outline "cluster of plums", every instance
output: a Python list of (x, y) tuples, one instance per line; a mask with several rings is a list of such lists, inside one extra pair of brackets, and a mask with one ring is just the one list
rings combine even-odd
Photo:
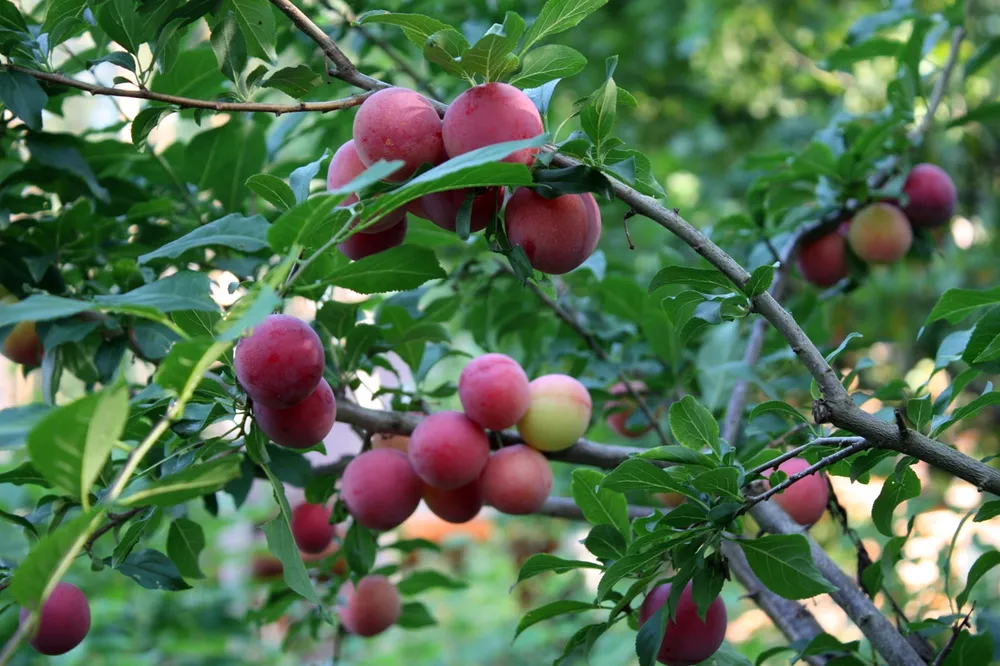
[[(530, 98), (517, 88), (503, 83), (491, 83), (471, 88), (455, 99), (442, 119), (427, 99), (412, 90), (390, 87), (370, 95), (359, 108), (353, 124), (353, 139), (340, 146), (330, 162), (326, 181), (329, 190), (343, 186), (379, 160), (400, 160), (405, 164), (386, 180), (397, 182), (410, 178), (421, 165), (435, 165), (477, 149), (508, 141), (532, 138), (544, 132), (543, 120)], [(490, 187), (477, 192), (459, 189), (425, 195), (405, 207), (387, 212), (378, 222), (349, 237), (337, 247), (348, 259), (359, 259), (402, 244), (407, 230), (406, 211), (428, 220), (445, 230), (456, 231), (459, 211), (466, 198), (472, 195), (470, 234), (485, 229), (503, 208), (506, 232), (511, 245), (522, 247), (533, 269), (552, 274), (566, 273), (581, 265), (596, 249), (601, 233), (601, 214), (592, 194), (568, 194), (549, 200), (526, 188), (517, 188), (506, 202), (504, 187)], [(531, 165), (539, 150), (530, 147), (509, 155), (503, 161)], [(351, 195), (339, 204), (344, 207), (358, 202), (357, 195)]]
[(862, 261), (871, 264), (890, 264), (901, 260), (909, 251), (913, 242), (914, 228), (933, 229), (948, 223), (953, 216), (957, 201), (957, 192), (951, 177), (940, 167), (926, 162), (915, 166), (908, 175), (903, 189), (909, 202), (902, 208), (888, 201), (869, 204), (858, 211), (851, 220), (841, 225), (837, 230), (809, 240), (801, 247), (797, 261), (799, 270), (808, 281), (820, 287), (831, 287), (849, 274), (847, 247)]

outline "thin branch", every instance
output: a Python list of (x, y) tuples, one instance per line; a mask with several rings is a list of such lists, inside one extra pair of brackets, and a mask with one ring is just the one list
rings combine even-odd
[(855, 444), (865, 441), (861, 438), (853, 437), (831, 437), (829, 438), (819, 438), (789, 451), (761, 465), (746, 472), (746, 477), (751, 478), (769, 469), (775, 468), (784, 462), (798, 456), (805, 451), (814, 446), (827, 445), (846, 445)]
[(918, 124), (907, 136), (912, 145), (919, 145), (932, 124), (936, 111), (942, 100), (947, 89), (950, 78), (957, 63), (960, 51), (960, 47), (966, 33), (962, 26), (957, 26), (952, 33), (949, 54), (928, 100), (926, 113)]
[(959, 637), (963, 629), (969, 626), (972, 613), (975, 607), (975, 603), (973, 603), (969, 611), (962, 620), (955, 625), (952, 630), (952, 634), (946, 644), (930, 666), (940, 666), (944, 663)]
[(118, 514), (109, 514), (108, 521), (94, 532), (85, 544), (84, 549), (90, 551), (97, 540), (105, 534), (115, 528), (123, 524), (136, 515), (143, 511), (146, 507), (140, 507)]
[(338, 78), (357, 71), (356, 67), (331, 38), (289, 0), (271, 0), (271, 3), (279, 9), (304, 33), (317, 44), (329, 60), (335, 65)]
[(326, 112), (346, 109), (360, 105), (372, 92), (359, 93), (346, 98), (325, 102), (300, 102), (293, 104), (276, 104), (245, 102), (221, 102), (189, 98), (143, 90), (129, 90), (86, 83), (60, 74), (43, 72), (13, 64), (9, 64), (5, 66), (10, 70), (24, 73), (40, 80), (82, 90), (94, 95), (131, 98), (162, 102), (184, 108), (196, 108), (224, 112), (262, 112), (276, 114), (306, 112)]
[[(572, 498), (564, 497), (550, 497), (546, 501), (542, 508), (535, 515), (542, 515), (573, 520), (586, 520), (582, 511)], [(656, 510), (650, 507), (629, 505), (628, 510), (629, 518), (632, 519), (644, 517), (652, 515)]]

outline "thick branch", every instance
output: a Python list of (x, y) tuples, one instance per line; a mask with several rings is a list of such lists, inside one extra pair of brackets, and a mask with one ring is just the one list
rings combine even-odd
[(324, 112), (340, 110), (358, 106), (373, 93), (369, 92), (359, 93), (346, 98), (325, 102), (300, 102), (292, 104), (277, 104), (246, 102), (221, 102), (189, 98), (143, 90), (130, 90), (89, 84), (60, 74), (43, 72), (17, 65), (11, 64), (6, 66), (10, 70), (27, 74), (37, 79), (55, 84), (83, 90), (93, 95), (131, 98), (162, 102), (184, 108), (196, 108), (224, 112), (263, 112), (276, 114), (306, 112)]

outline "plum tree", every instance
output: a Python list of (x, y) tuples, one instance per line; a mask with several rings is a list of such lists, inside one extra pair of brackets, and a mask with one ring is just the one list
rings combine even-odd
[[(49, 656), (61, 655), (71, 650), (81, 643), (88, 633), (91, 625), (91, 618), (89, 605), (86, 595), (76, 586), (62, 581), (55, 586), (41, 608), (30, 638), (30, 645), (39, 653)], [(20, 622), (24, 623), (30, 614), (29, 610), (25, 608), (20, 612)]]
[(358, 636), (369, 637), (382, 633), (398, 621), (402, 612), (402, 602), (400, 594), (395, 585), (384, 576), (378, 575), (368, 575), (359, 580), (356, 588), (349, 582), (344, 584), (338, 594), (341, 598), (338, 608), (339, 617), (346, 630)]
[[(367, 168), (358, 153), (354, 139), (348, 141), (338, 148), (330, 162), (327, 174), (327, 189), (332, 190), (345, 185), (363, 173)], [(384, 231), (405, 220), (406, 208), (402, 207), (388, 213), (379, 221), (361, 231), (362, 234), (373, 234)], [(350, 194), (338, 206), (343, 207), (350, 206), (359, 200), (357, 194)]]
[(337, 245), (337, 249), (349, 259), (358, 260), (402, 244), (406, 236), (408, 222), (404, 219), (400, 223), (378, 232), (372, 233), (356, 233), (350, 236), (344, 241)]
[(420, 502), (423, 486), (406, 454), (394, 449), (374, 449), (358, 455), (345, 468), (341, 481), (341, 495), (351, 515), (363, 526), (376, 530), (387, 530), (396, 527), (413, 514)]
[[(627, 438), (638, 438), (652, 429), (652, 424), (646, 423), (637, 426), (629, 427), (628, 422), (636, 408), (634, 402), (630, 399), (610, 401), (605, 406), (610, 409), (622, 408), (607, 415), (606, 422), (610, 428), (620, 435)], [(619, 382), (611, 387), (610, 391), (613, 396), (624, 396), (629, 393), (625, 383)], [(630, 382), (632, 390), (640, 394), (647, 390), (645, 383), (640, 381)]]
[(366, 99), (359, 108), (353, 123), (353, 137), (359, 159), (368, 167), (380, 160), (390, 161), (401, 160), (406, 164), (392, 175), (387, 180), (401, 181), (410, 177), (422, 164), (442, 161), (444, 150), (440, 116), (426, 98), (415, 92), (404, 88), (393, 87), (378, 91)]
[[(443, 229), (450, 231), (456, 231), (458, 213), (470, 190), (466, 189), (449, 190), (426, 195), (419, 200), (425, 218)], [(503, 188), (487, 188), (482, 192), (476, 195), (473, 200), (471, 215), (470, 234), (486, 229), (490, 222), (502, 208), (504, 199)]]
[(848, 267), (846, 247), (846, 242), (843, 234), (838, 230), (807, 241), (802, 244), (797, 261), (798, 270), (807, 281), (819, 287), (829, 287), (835, 284), (848, 275)]
[[(820, 472), (805, 477), (792, 484), (786, 489), (768, 500), (772, 500), (788, 513), (791, 518), (801, 525), (810, 526), (817, 522), (825, 513), (829, 499), (829, 487), (824, 473)], [(793, 458), (780, 464), (777, 469), (789, 476), (802, 472), (810, 466), (809, 462), (801, 458)], [(769, 477), (773, 471), (769, 470), (763, 474)]]
[(423, 499), (428, 508), (437, 516), (448, 522), (459, 524), (470, 521), (479, 513), (484, 501), (481, 481), (478, 478), (465, 485), (454, 489), (439, 489), (425, 483), (423, 493)]
[(468, 484), (479, 476), (489, 457), (489, 442), (483, 429), (463, 413), (450, 411), (442, 411), (425, 418), (412, 433), (409, 444), (409, 456), (416, 474), (426, 483), (441, 489), (453, 489)]
[(957, 202), (957, 193), (955, 185), (948, 173), (936, 165), (928, 163), (922, 163), (913, 167), (906, 180), (903, 189), (909, 201), (902, 210), (915, 227), (935, 227), (943, 225), (950, 221), (954, 213)]
[[(711, 657), (721, 646), (725, 638), (727, 623), (726, 608), (721, 598), (717, 597), (710, 604), (704, 619), (699, 616), (697, 606), (692, 596), (692, 583), (688, 582), (679, 596), (674, 620), (668, 620), (657, 659), (661, 663), (667, 666), (693, 666)], [(668, 583), (654, 587), (644, 599), (639, 611), (639, 625), (643, 625), (665, 604), (670, 595), (672, 584)]]
[[(531, 99), (522, 91), (508, 84), (495, 82), (476, 86), (462, 93), (451, 104), (445, 114), (442, 126), (442, 133), (445, 149), (450, 158), (487, 146), (508, 141), (533, 138), (545, 132), (540, 114)], [(519, 162), (530, 166), (538, 152), (538, 148), (526, 148), (513, 153), (502, 161)]]
[(504, 513), (514, 515), (524, 515), (537, 512), (545, 502), (551, 491), (553, 476), (548, 460), (536, 450), (524, 445), (519, 444), (502, 448), (491, 456), (481, 476), (482, 490), (485, 503)]
[(523, 417), (529, 406), (531, 398), (528, 378), (522, 367), (513, 359), (503, 354), (489, 353), (472, 360), (465, 367), (459, 376), (458, 389), (459, 397), (466, 415), (482, 427), (493, 430), (502, 430), (513, 426)]
[(254, 402), (274, 409), (284, 409), (302, 402), (316, 389), (322, 376), (326, 360), (320, 338), (308, 324), (292, 316), (279, 314), (268, 316), (237, 344), (234, 356), (236, 374), (242, 387)]
[(301, 402), (284, 409), (275, 409), (256, 402), (252, 408), (256, 425), (275, 443), (289, 448), (298, 449), (308, 448), (322, 441), (332, 431), (336, 414), (336, 400), (332, 390), (327, 381), (321, 378), (315, 390)]
[(591, 244), (595, 247), (600, 235), (600, 217), (594, 215), (595, 202), (591, 205), (592, 195), (568, 194), (552, 199), (547, 199), (528, 188), (518, 188), (508, 202), (505, 213), (506, 233), (511, 244), (522, 248), (532, 267), (545, 273), (554, 274), (564, 274), (580, 266), (592, 254)]
[(889, 264), (900, 260), (908, 253), (913, 240), (913, 232), (908, 220), (900, 209), (890, 203), (874, 203), (858, 211), (851, 222), (848, 234), (848, 241), (855, 254), (866, 262), (876, 264)]
[(21, 321), (14, 325), (4, 341), (2, 349), (2, 355), (14, 362), (25, 366), (32, 367), (40, 365), (44, 351), (36, 331), (36, 326), (34, 321)]
[(293, 509), (290, 524), (293, 537), (300, 551), (312, 554), (320, 553), (332, 543), (336, 528), (330, 521), (332, 510), (323, 505), (317, 504), (303, 503)]
[(549, 374), (537, 378), (529, 384), (531, 401), (528, 410), (517, 424), (517, 429), (525, 443), (540, 451), (555, 452), (568, 448), (587, 432), (591, 418), (592, 404), (590, 395), (586, 388), (575, 378), (560, 374)]

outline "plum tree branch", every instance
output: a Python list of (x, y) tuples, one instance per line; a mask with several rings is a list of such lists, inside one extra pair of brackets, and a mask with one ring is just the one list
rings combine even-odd
[[(550, 497), (536, 514), (573, 520), (586, 520), (582, 511), (572, 498), (566, 497)], [(629, 518), (632, 519), (644, 517), (651, 515), (655, 510), (650, 507), (629, 505), (628, 510)]]
[(815, 439), (805, 444), (790, 450), (767, 462), (746, 472), (746, 477), (751, 478), (769, 469), (775, 468), (784, 462), (800, 455), (805, 451), (815, 446), (824, 445), (837, 445), (854, 444), (860, 441), (865, 441), (861, 438), (851, 437), (830, 437)]
[(162, 102), (183, 108), (204, 109), (221, 112), (260, 112), (276, 114), (306, 112), (326, 112), (340, 110), (358, 106), (372, 93), (368, 91), (340, 99), (327, 102), (300, 102), (292, 104), (281, 104), (246, 102), (222, 102), (189, 98), (143, 90), (130, 90), (121, 88), (101, 86), (80, 81), (61, 74), (44, 72), (13, 64), (6, 64), (8, 70), (24, 73), (39, 80), (85, 91), (93, 95), (131, 98)]

